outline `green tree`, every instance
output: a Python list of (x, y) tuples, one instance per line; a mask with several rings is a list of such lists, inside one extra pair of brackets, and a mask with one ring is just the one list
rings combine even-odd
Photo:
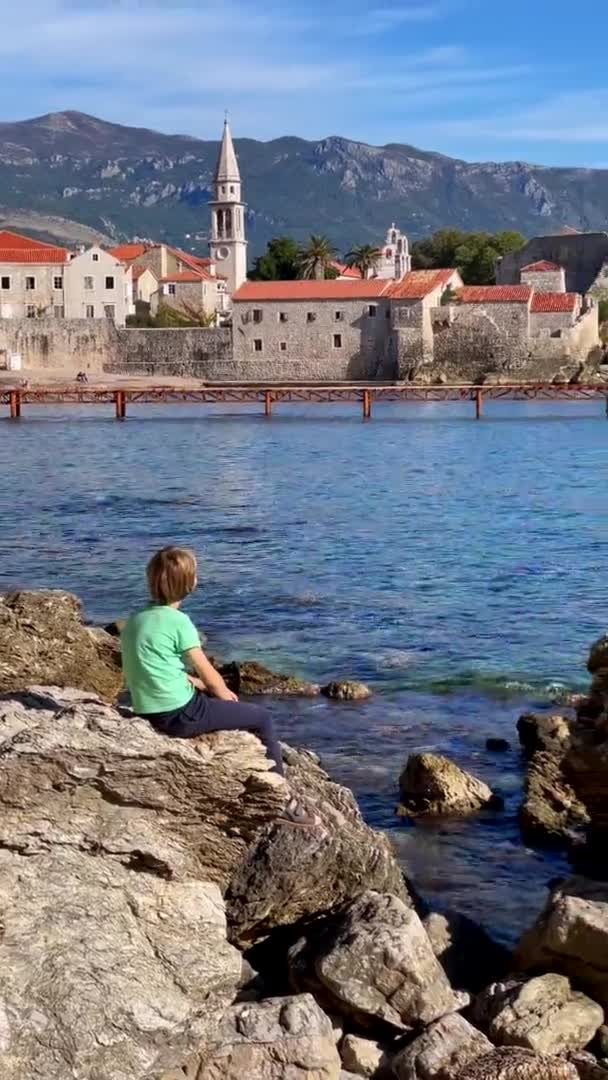
[(453, 228), (444, 228), (435, 232), (432, 236), (416, 241), (412, 246), (411, 252), (413, 269), (426, 269), (447, 268), (455, 266), (455, 252), (465, 241), (468, 234), (461, 230)]
[(172, 328), (196, 327), (207, 328), (213, 326), (216, 320), (215, 312), (208, 313), (184, 301), (180, 309), (164, 304), (159, 305), (158, 311), (151, 324), (157, 328)]
[(382, 251), (374, 245), (368, 244), (362, 244), (353, 248), (346, 256), (346, 264), (350, 267), (358, 268), (363, 278), (366, 279), (371, 276), (376, 268), (378, 262), (382, 257)]
[(466, 284), (494, 284), (496, 261), (509, 252), (520, 249), (526, 242), (524, 235), (512, 230), (501, 231), (495, 234), (484, 232), (466, 232), (456, 229), (444, 229), (436, 231), (432, 236), (416, 242), (412, 248), (412, 264), (415, 269), (428, 269), (453, 267), (458, 268)]
[(326, 277), (327, 271), (331, 269), (331, 264), (336, 256), (336, 250), (326, 236), (312, 234), (309, 239), (308, 244), (300, 250), (298, 260), (299, 276), (303, 278), (322, 280)]
[(298, 277), (299, 267), (299, 249), (295, 240), (288, 236), (280, 236), (273, 239), (268, 243), (266, 252), (256, 259), (252, 270), (248, 277), (253, 280), (293, 280)]

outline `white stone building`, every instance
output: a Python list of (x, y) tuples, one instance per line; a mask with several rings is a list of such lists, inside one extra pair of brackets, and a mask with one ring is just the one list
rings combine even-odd
[(209, 247), (211, 259), (217, 266), (217, 271), (227, 279), (227, 290), (231, 297), (247, 279), (246, 207), (242, 200), (242, 187), (239, 167), (228, 122), (226, 119), (214, 181), (214, 200), (210, 203), (211, 215), (211, 237)]
[(132, 314), (134, 310), (131, 267), (124, 267), (122, 262), (98, 246), (93, 246), (72, 258), (64, 267), (64, 314), (67, 319), (98, 318), (109, 318), (118, 326), (124, 326), (128, 315)]
[(385, 241), (382, 247), (382, 258), (378, 261), (374, 270), (374, 276), (381, 279), (389, 279), (400, 280), (411, 271), (411, 259), (408, 238), (393, 223), (387, 232)]
[(543, 260), (525, 265), (520, 272), (520, 281), (522, 285), (528, 285), (540, 292), (547, 293), (566, 293), (566, 277), (564, 268), (556, 263)]

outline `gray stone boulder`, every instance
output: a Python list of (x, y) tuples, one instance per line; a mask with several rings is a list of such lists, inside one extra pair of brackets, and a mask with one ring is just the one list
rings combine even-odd
[(86, 626), (83, 622), (81, 604), (76, 596), (62, 591), (23, 591), (0, 596), (0, 693), (19, 691), (34, 683), (78, 688), (98, 694), (107, 701), (113, 701), (123, 685), (119, 648), (115, 640), (103, 630)]
[(356, 701), (368, 699), (371, 695), (371, 691), (368, 686), (361, 682), (349, 680), (333, 681), (321, 688), (321, 693), (326, 697), (330, 699), (342, 701)]
[(584, 994), (573, 991), (567, 977), (550, 973), (528, 980), (514, 978), (492, 985), (475, 1000), (471, 1017), (488, 1035), (494, 1044), (519, 1046), (550, 1055), (558, 1055), (571, 1050), (582, 1050), (591, 1042), (604, 1020), (604, 1009)]
[(360, 1037), (352, 1034), (347, 1034), (343, 1039), (340, 1046), (340, 1054), (344, 1068), (354, 1075), (367, 1078), (374, 1077), (380, 1067), (386, 1060), (383, 1048), (378, 1042)]
[(465, 1067), (455, 1080), (580, 1080), (576, 1068), (565, 1060), (552, 1057), (543, 1056), (522, 1048), (499, 1048), (492, 1053), (481, 1057)]
[(519, 814), (520, 827), (525, 842), (542, 847), (561, 847), (571, 845), (582, 840), (586, 828), (591, 821), (585, 807), (564, 774), (564, 755), (539, 750), (532, 757), (528, 766), (524, 787), (524, 799)]
[(0, 849), (0, 971), (0, 1074), (3, 1080), (88, 1080), (99, 1077), (109, 1080), (155, 1077), (191, 1052), (234, 997), (242, 977), (242, 956), (226, 941), (226, 919), (218, 886), (197, 881), (175, 881), (150, 873), (141, 873), (81, 849), (67, 837), (65, 843), (36, 851)]
[(313, 992), (326, 1011), (347, 1016), (359, 1026), (378, 1031), (394, 1030), (398, 1032), (425, 1025), (468, 1004), (468, 996), (454, 993), (432, 950), (428, 937), (416, 912), (395, 896), (367, 892), (336, 915), (311, 926), (309, 936), (302, 937), (289, 951), (290, 975), (294, 988)]
[(606, 1009), (608, 1005), (608, 883), (577, 877), (561, 883), (554, 888), (543, 911), (532, 928), (521, 939), (516, 954), (518, 968), (528, 971), (552, 971), (567, 975), (583, 990)]
[(408, 1046), (397, 1054), (391, 1061), (391, 1067), (396, 1080), (455, 1080), (466, 1075), (466, 1067), (481, 1056), (490, 1053), (493, 1049), (492, 1045), (486, 1037), (459, 1014), (450, 1014), (432, 1024)]
[(538, 751), (561, 752), (570, 744), (572, 719), (560, 714), (538, 713), (527, 713), (520, 716), (517, 726), (520, 743), (526, 755), (530, 757)]
[(466, 814), (475, 812), (485, 807), (497, 808), (503, 803), (484, 782), (466, 772), (445, 756), (432, 753), (411, 754), (399, 780), (402, 813), (412, 817), (425, 815)]
[(304, 1080), (339, 1080), (341, 1066), (330, 1020), (321, 1011), (311, 996), (303, 995), (234, 1006), (226, 1012), (214, 1037), (202, 1044), (197, 1055), (198, 1071), (194, 1074), (197, 1080)]

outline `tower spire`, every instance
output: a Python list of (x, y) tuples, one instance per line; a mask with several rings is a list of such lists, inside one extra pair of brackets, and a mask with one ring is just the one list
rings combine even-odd
[(215, 183), (240, 183), (241, 178), (238, 164), (231, 133), (228, 117), (226, 114), (221, 145), (216, 169), (215, 178)]

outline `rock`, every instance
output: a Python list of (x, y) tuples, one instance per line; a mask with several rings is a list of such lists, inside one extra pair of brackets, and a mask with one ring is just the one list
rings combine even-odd
[(608, 884), (578, 877), (561, 883), (554, 888), (544, 910), (533, 927), (520, 941), (516, 955), (517, 966), (522, 970), (548, 970), (564, 974), (575, 980), (576, 984), (604, 1007), (608, 1009)]
[(214, 1038), (203, 1044), (200, 1051), (200, 1065), (195, 1080), (339, 1080), (341, 1068), (339, 1055), (334, 1041), (331, 1023), (309, 994), (287, 998), (270, 999), (258, 1003), (235, 1006), (227, 1011)]
[(102, 630), (85, 626), (82, 621), (80, 600), (67, 592), (50, 590), (35, 592), (24, 591), (0, 596), (0, 693), (19, 691), (36, 682), (64, 687), (73, 687), (98, 694), (108, 701), (113, 701), (123, 684), (119, 650), (114, 639)]
[(227, 895), (228, 908), (234, 941), (244, 946), (264, 937), (274, 928), (293, 924), (303, 918), (338, 907), (370, 888), (399, 897), (403, 902), (411, 903), (404, 879), (387, 839), (364, 823), (352, 793), (329, 779), (319, 766), (314, 755), (285, 748), (288, 781), (293, 790), (315, 808), (327, 828), (328, 837), (320, 840), (316, 832), (279, 823), (263, 833), (233, 876)]
[(469, 1063), (492, 1051), (492, 1043), (466, 1020), (457, 1013), (452, 1013), (431, 1025), (408, 1046), (394, 1057), (391, 1062), (391, 1067), (396, 1080), (456, 1080), (457, 1077), (468, 1076), (466, 1069)]
[(416, 912), (397, 897), (369, 891), (326, 920), (312, 924), (308, 936), (304, 935), (289, 951), (290, 972), (294, 988), (311, 990), (324, 1009), (350, 1017), (359, 1027), (380, 1031), (388, 1028), (400, 1031), (427, 1024), (468, 1004), (468, 996), (455, 994), (433, 953), (428, 937)]
[(597, 1034), (597, 1043), (601, 1056), (608, 1057), (608, 1025), (602, 1024)]
[(410, 816), (471, 813), (486, 807), (497, 808), (501, 801), (486, 784), (461, 769), (447, 757), (431, 753), (410, 755), (399, 781), (404, 813)]
[(517, 726), (520, 742), (525, 753), (530, 756), (539, 751), (564, 751), (570, 741), (570, 731), (571, 721), (566, 716), (544, 713), (528, 713), (520, 716)]
[(476, 993), (506, 974), (511, 964), (511, 954), (508, 949), (494, 941), (478, 923), (459, 913), (453, 912), (440, 913), (434, 912), (423, 918), (423, 925), (428, 935), (434, 953), (440, 962), (451, 984), (458, 989)]
[(383, 1062), (384, 1052), (382, 1048), (377, 1042), (350, 1034), (343, 1038), (340, 1051), (342, 1062), (346, 1070), (359, 1077), (372, 1078)]
[(468, 1065), (457, 1075), (456, 1080), (579, 1080), (575, 1067), (564, 1060), (539, 1055), (531, 1051), (519, 1048), (500, 1048)]
[(576, 1068), (579, 1080), (608, 1080), (608, 1068), (606, 1064), (602, 1064), (590, 1054), (578, 1051), (570, 1053), (566, 1055), (566, 1060)]
[(2, 1037), (0, 1041), (0, 1074), (3, 1080), (86, 1080), (121, 1080), (152, 1077), (175, 1065), (197, 1045), (235, 995), (241, 976), (241, 956), (226, 940), (225, 914), (218, 886), (192, 881), (172, 881), (152, 873), (140, 873), (78, 848), (66, 827), (65, 844), (29, 852), (0, 850), (0, 962), (2, 973)]
[(574, 789), (565, 778), (563, 757), (553, 753), (540, 751), (533, 755), (528, 766), (524, 787), (524, 800), (519, 812), (520, 826), (525, 842), (544, 847), (563, 847), (580, 841), (590, 820), (584, 805), (578, 798)]
[(511, 745), (509, 741), (505, 739), (496, 737), (491, 737), (486, 740), (486, 748), (488, 751), (501, 753), (511, 751)]
[(363, 682), (348, 681), (334, 681), (321, 688), (321, 694), (330, 699), (344, 701), (355, 701), (364, 700), (371, 697), (371, 690)]
[(527, 981), (514, 978), (491, 986), (475, 1000), (471, 1017), (488, 1035), (495, 1044), (525, 1047), (540, 1053), (558, 1055), (570, 1050), (583, 1050), (592, 1040), (604, 1019), (603, 1009), (584, 994), (572, 990), (568, 978), (555, 974), (546, 974)]
[(275, 673), (253, 660), (247, 660), (238, 663), (232, 662), (227, 664), (219, 665), (219, 669), (227, 684), (235, 693), (245, 696), (265, 695), (270, 696), (316, 696), (319, 692), (318, 686), (299, 679), (292, 675)]

